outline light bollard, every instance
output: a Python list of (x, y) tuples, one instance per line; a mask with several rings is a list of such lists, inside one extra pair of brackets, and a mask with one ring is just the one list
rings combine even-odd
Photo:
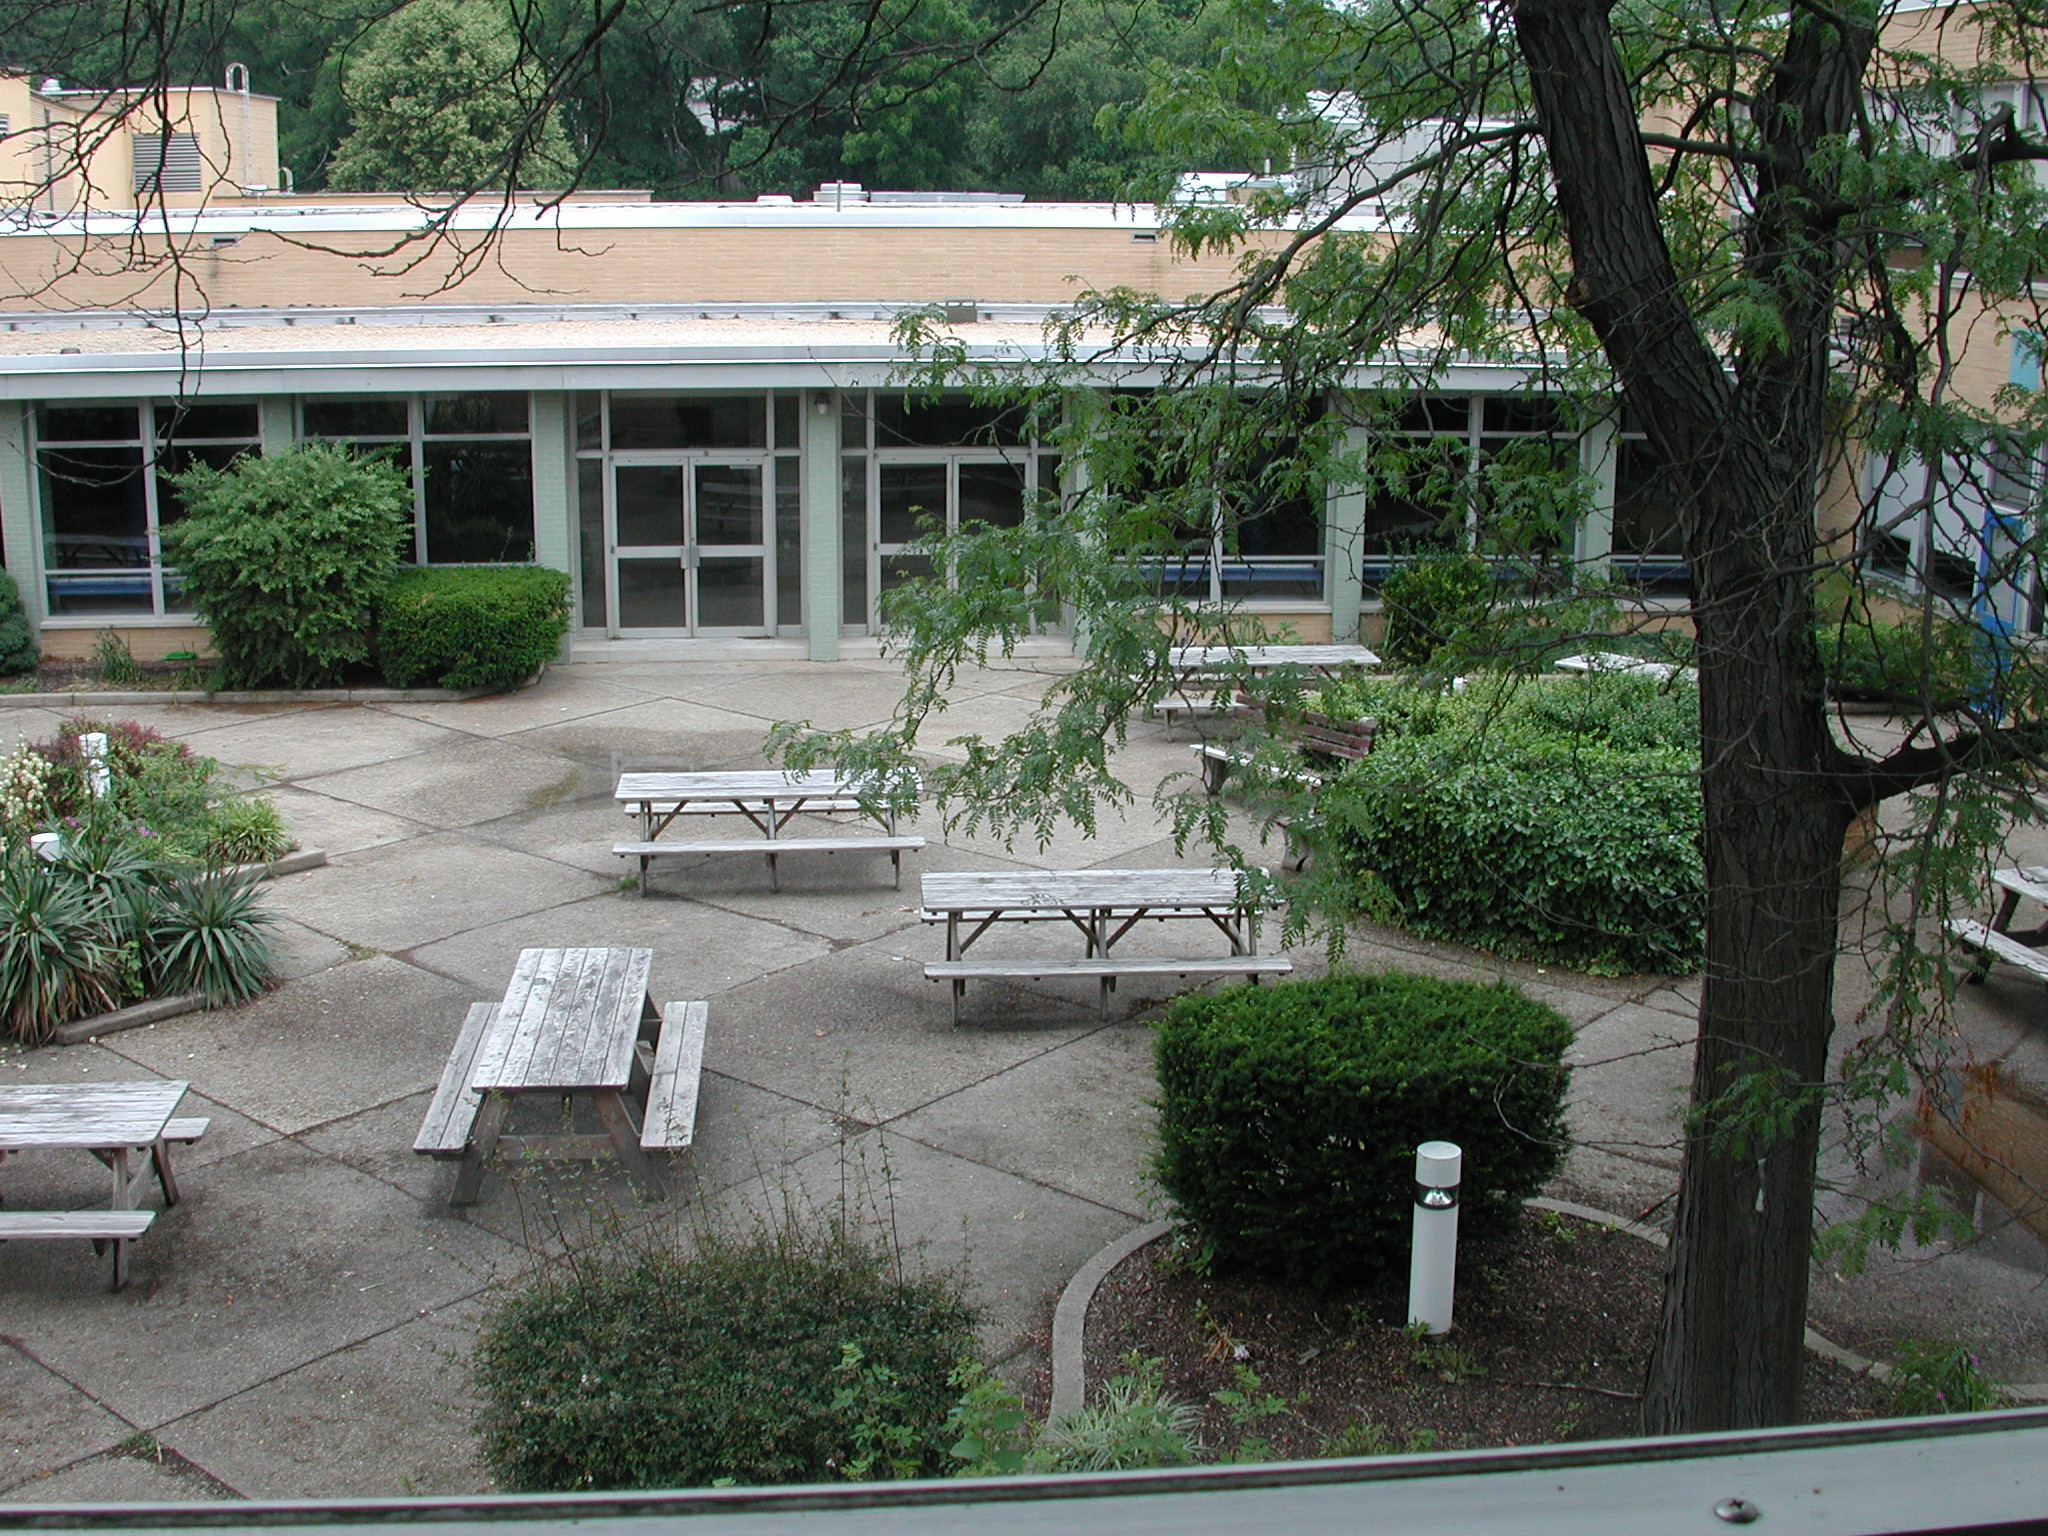
[(1452, 1326), (1458, 1219), (1458, 1197), (1463, 1153), (1457, 1145), (1442, 1140), (1421, 1143), (1416, 1154), (1416, 1179), (1408, 1318), (1410, 1326), (1421, 1324), (1429, 1335), (1446, 1334)]
[(108, 736), (102, 732), (87, 732), (79, 737), (81, 753), (85, 760), (87, 781), (90, 794), (96, 799), (105, 797), (111, 788), (111, 773), (105, 761), (108, 749)]

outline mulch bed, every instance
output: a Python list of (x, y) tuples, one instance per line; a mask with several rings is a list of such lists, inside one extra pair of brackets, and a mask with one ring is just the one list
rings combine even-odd
[[(1236, 1276), (1203, 1279), (1189, 1272), (1166, 1237), (1133, 1254), (1104, 1281), (1089, 1312), (1086, 1339), (1090, 1390), (1128, 1368), (1122, 1357), (1161, 1361), (1167, 1391), (1205, 1411), (1201, 1438), (1211, 1456), (1228, 1457), (1252, 1439), (1259, 1454), (1282, 1458), (1413, 1449), (1465, 1449), (1637, 1435), (1640, 1391), (1661, 1295), (1663, 1252), (1639, 1238), (1567, 1216), (1530, 1211), (1509, 1240), (1461, 1251), (1454, 1331), (1441, 1341), (1419, 1341), (1405, 1331), (1406, 1276), (1368, 1289), (1326, 1292)], [(1883, 1416), (1890, 1402), (1882, 1385), (1809, 1354), (1803, 1412), (1808, 1423)], [(1248, 1393), (1265, 1408), (1233, 1412), (1212, 1393)], [(1348, 1443), (1329, 1443), (1349, 1428)]]

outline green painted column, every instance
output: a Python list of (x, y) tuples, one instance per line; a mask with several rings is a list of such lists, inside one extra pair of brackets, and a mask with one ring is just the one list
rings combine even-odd
[[(1364, 486), (1331, 485), (1326, 496), (1325, 519), (1326, 550), (1325, 593), (1331, 611), (1331, 638), (1334, 643), (1350, 643), (1359, 639), (1367, 498)], [(1367, 447), (1368, 433), (1355, 427), (1346, 432), (1345, 452), (1350, 456), (1361, 456)]]
[(46, 597), (42, 567), (42, 547), (33, 464), (29, 450), (26, 407), (12, 402), (0, 403), (0, 551), (4, 551), (4, 565), (16, 582), (32, 630), (46, 615)]
[(1612, 543), (1613, 519), (1620, 442), (1611, 419), (1598, 422), (1581, 441), (1582, 465), (1595, 482), (1592, 503), (1574, 538), (1574, 554), (1582, 573), (1589, 579), (1603, 579), (1609, 572)]
[(535, 543), (534, 560), (542, 566), (574, 574), (575, 514), (572, 486), (573, 460), (570, 450), (567, 397), (560, 392), (534, 393), (531, 398), (532, 463)]
[(802, 397), (802, 554), (805, 620), (809, 658), (815, 661), (837, 661), (840, 655), (843, 543), (840, 492), (839, 412), (836, 391), (809, 391)]

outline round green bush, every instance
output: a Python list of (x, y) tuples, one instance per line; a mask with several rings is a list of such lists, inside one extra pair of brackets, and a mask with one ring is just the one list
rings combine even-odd
[(1391, 662), (1402, 667), (1425, 667), (1439, 651), (1484, 615), (1494, 593), (1495, 578), (1488, 564), (1475, 556), (1442, 555), (1420, 559), (1391, 571), (1379, 588), (1385, 621), (1382, 648)]
[(1480, 1238), (1505, 1230), (1521, 1200), (1537, 1192), (1561, 1162), (1570, 1025), (1562, 1015), (1504, 983), (1481, 985), (1385, 971), (1186, 996), (1170, 1007), (1157, 1033), (1156, 1064), (1161, 1093), (1156, 1178), (1213, 1262), (1322, 1286), (1368, 1281), (1407, 1263), (1417, 1147), (1423, 1140), (1448, 1139), (1464, 1150), (1461, 1231)]
[(32, 671), (39, 661), (39, 649), (36, 637), (24, 611), (17, 585), (10, 574), (0, 570), (0, 676), (12, 676)]
[(973, 1353), (974, 1314), (950, 1280), (903, 1277), (891, 1257), (841, 1230), (822, 1234), (779, 1230), (744, 1240), (710, 1239), (695, 1258), (650, 1250), (611, 1260), (580, 1259), (509, 1298), (486, 1321), (477, 1344), (477, 1375), (485, 1402), (480, 1428), (484, 1460), (508, 1487), (530, 1491), (706, 1486), (719, 1479), (758, 1484), (943, 1473), (950, 1467), (947, 1416), (958, 1398), (952, 1374)]
[(379, 602), (378, 651), (385, 679), (395, 687), (428, 686), (504, 689), (523, 683), (556, 656), (569, 622), (567, 574), (542, 567), (453, 567), (407, 570), (394, 579)]

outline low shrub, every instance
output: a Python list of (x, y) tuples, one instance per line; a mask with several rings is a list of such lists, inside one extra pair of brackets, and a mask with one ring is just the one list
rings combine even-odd
[(12, 676), (32, 671), (39, 661), (39, 649), (36, 637), (24, 611), (17, 585), (10, 574), (0, 570), (0, 676)]
[(649, 1249), (611, 1259), (584, 1259), (544, 1277), (498, 1306), (478, 1335), (477, 1374), (485, 1404), (480, 1427), (484, 1460), (504, 1483), (521, 1491), (706, 1486), (717, 1480), (772, 1483), (941, 1473), (948, 1468), (956, 1370), (973, 1352), (973, 1313), (950, 1280), (904, 1278), (890, 1256), (843, 1229), (812, 1232), (791, 1227), (738, 1239), (707, 1237), (694, 1258)]
[(209, 809), (205, 825), (205, 853), (208, 862), (220, 865), (263, 864), (275, 860), (291, 849), (293, 841), (273, 803), (259, 795), (229, 797)]
[(283, 454), (239, 457), (225, 470), (198, 464), (175, 478), (188, 513), (164, 529), (165, 558), (180, 569), (184, 594), (208, 623), (220, 661), (219, 685), (232, 688), (329, 686), (345, 681), (348, 670), (369, 660), (373, 608), (398, 567), (401, 547), (412, 527), (412, 492), (407, 474), (383, 457), (358, 458), (344, 444), (308, 443)]
[(505, 689), (526, 681), (556, 655), (569, 621), (567, 574), (539, 567), (457, 567), (405, 570), (386, 590), (378, 609), (378, 651), (384, 676), (391, 685)]
[(1917, 621), (1890, 623), (1848, 619), (1818, 626), (1816, 638), (1828, 687), (1837, 697), (1854, 700), (1904, 700), (1951, 708), (1982, 690), (1988, 663), (1985, 636), (1973, 626), (1946, 619), (1925, 628)]
[(1367, 1281), (1406, 1262), (1413, 1200), (1415, 1147), (1424, 1140), (1449, 1139), (1464, 1150), (1461, 1229), (1479, 1240), (1507, 1229), (1521, 1200), (1537, 1191), (1561, 1162), (1570, 1025), (1560, 1014), (1506, 984), (1480, 985), (1386, 971), (1186, 996), (1170, 1007), (1158, 1030), (1159, 1148), (1153, 1172), (1210, 1261), (1322, 1286)]
[(1486, 613), (1494, 593), (1495, 579), (1489, 564), (1474, 556), (1443, 555), (1416, 560), (1389, 573), (1380, 588), (1385, 624), (1381, 648), (1397, 667), (1426, 667), (1439, 650), (1470, 630)]
[(1346, 882), (1352, 906), (1424, 934), (1600, 973), (1691, 972), (1702, 962), (1704, 902), (1696, 692), (1690, 687), (1613, 674), (1581, 677), (1479, 680), (1458, 695), (1367, 681), (1324, 691), (1323, 701), (1381, 721), (1373, 753), (1322, 785), (1312, 817), (1296, 821), (1334, 879)]

